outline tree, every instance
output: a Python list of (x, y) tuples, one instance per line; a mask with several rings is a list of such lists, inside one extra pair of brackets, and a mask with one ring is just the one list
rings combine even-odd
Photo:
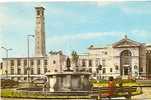
[(72, 51), (71, 57), (72, 55), (72, 61), (75, 65), (77, 68), (77, 64), (78, 62), (79, 56), (76, 51)]

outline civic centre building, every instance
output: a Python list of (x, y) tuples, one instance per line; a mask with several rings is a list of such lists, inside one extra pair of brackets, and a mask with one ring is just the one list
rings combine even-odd
[[(101, 48), (100, 47), (96, 47), (92, 45), (88, 48), (88, 53), (82, 54), (79, 56), (79, 60), (81, 68), (85, 70), (86, 69), (92, 72), (93, 77), (95, 77), (98, 79), (105, 79), (111, 76), (115, 77), (119, 77), (120, 76), (123, 78), (138, 78), (141, 76), (145, 76), (151, 73), (151, 61), (150, 57), (151, 53), (151, 45), (147, 45), (147, 47), (144, 43), (140, 43), (132, 40), (125, 36), (124, 38), (119, 41), (114, 43), (110, 46), (105, 47)], [(102, 68), (97, 68), (100, 67)]]
[[(88, 48), (88, 52), (87, 53), (79, 54), (78, 65), (80, 67), (78, 67), (80, 71), (88, 71), (92, 73), (92, 78), (99, 79), (106, 79), (110, 76), (118, 77), (120, 76), (123, 78), (130, 78), (128, 77), (134, 78), (147, 77), (151, 76), (151, 45), (145, 45), (144, 43), (140, 43), (130, 39), (126, 36), (124, 38), (119, 41), (114, 43), (109, 46), (103, 47), (103, 48), (92, 45)], [(2, 58), (1, 67), (2, 73), (1, 77), (8, 77), (14, 80), (25, 81), (29, 79), (33, 80), (37, 78), (43, 78), (46, 72), (53, 72), (55, 71), (60, 72), (65, 69), (66, 64), (66, 60), (68, 56), (63, 54), (61, 50), (57, 52), (52, 51), (47, 54), (46, 55), (45, 44), (45, 31), (44, 12), (44, 8), (42, 7), (36, 7), (36, 20), (35, 41), (35, 55), (32, 57), (20, 57)], [(70, 67), (74, 69), (74, 66)]]

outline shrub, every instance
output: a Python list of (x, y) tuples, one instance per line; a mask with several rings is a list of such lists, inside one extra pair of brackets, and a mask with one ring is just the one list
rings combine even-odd
[(122, 82), (125, 83), (135, 83), (136, 81), (137, 80), (129, 79), (123, 79)]
[(109, 81), (105, 80), (100, 80), (99, 83), (107, 83)]
[(91, 78), (90, 83), (97, 83), (97, 80), (96, 79), (92, 79)]

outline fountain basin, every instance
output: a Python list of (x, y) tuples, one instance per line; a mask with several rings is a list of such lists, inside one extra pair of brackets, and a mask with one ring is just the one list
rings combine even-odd
[(88, 72), (78, 72), (67, 71), (63, 72), (56, 72), (50, 73), (52, 72), (47, 72), (46, 75), (48, 79), (49, 85), (49, 91), (52, 92), (57, 92), (61, 91), (68, 92), (72, 91), (70, 92), (77, 91), (89, 91), (91, 87), (91, 85), (89, 81), (89, 78), (91, 74)]

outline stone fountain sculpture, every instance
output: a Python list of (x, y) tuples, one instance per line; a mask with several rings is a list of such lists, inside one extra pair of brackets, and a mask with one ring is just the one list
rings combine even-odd
[(70, 60), (70, 58), (67, 58), (66, 63), (66, 65), (67, 69), (62, 72), (56, 72), (50, 73), (52, 72), (47, 72), (46, 75), (48, 79), (49, 85), (49, 91), (52, 92), (57, 92), (61, 91), (64, 92), (83, 91), (89, 91), (91, 86), (90, 85), (89, 79), (90, 73), (88, 72), (72, 72), (74, 71), (70, 69), (71, 65)]

